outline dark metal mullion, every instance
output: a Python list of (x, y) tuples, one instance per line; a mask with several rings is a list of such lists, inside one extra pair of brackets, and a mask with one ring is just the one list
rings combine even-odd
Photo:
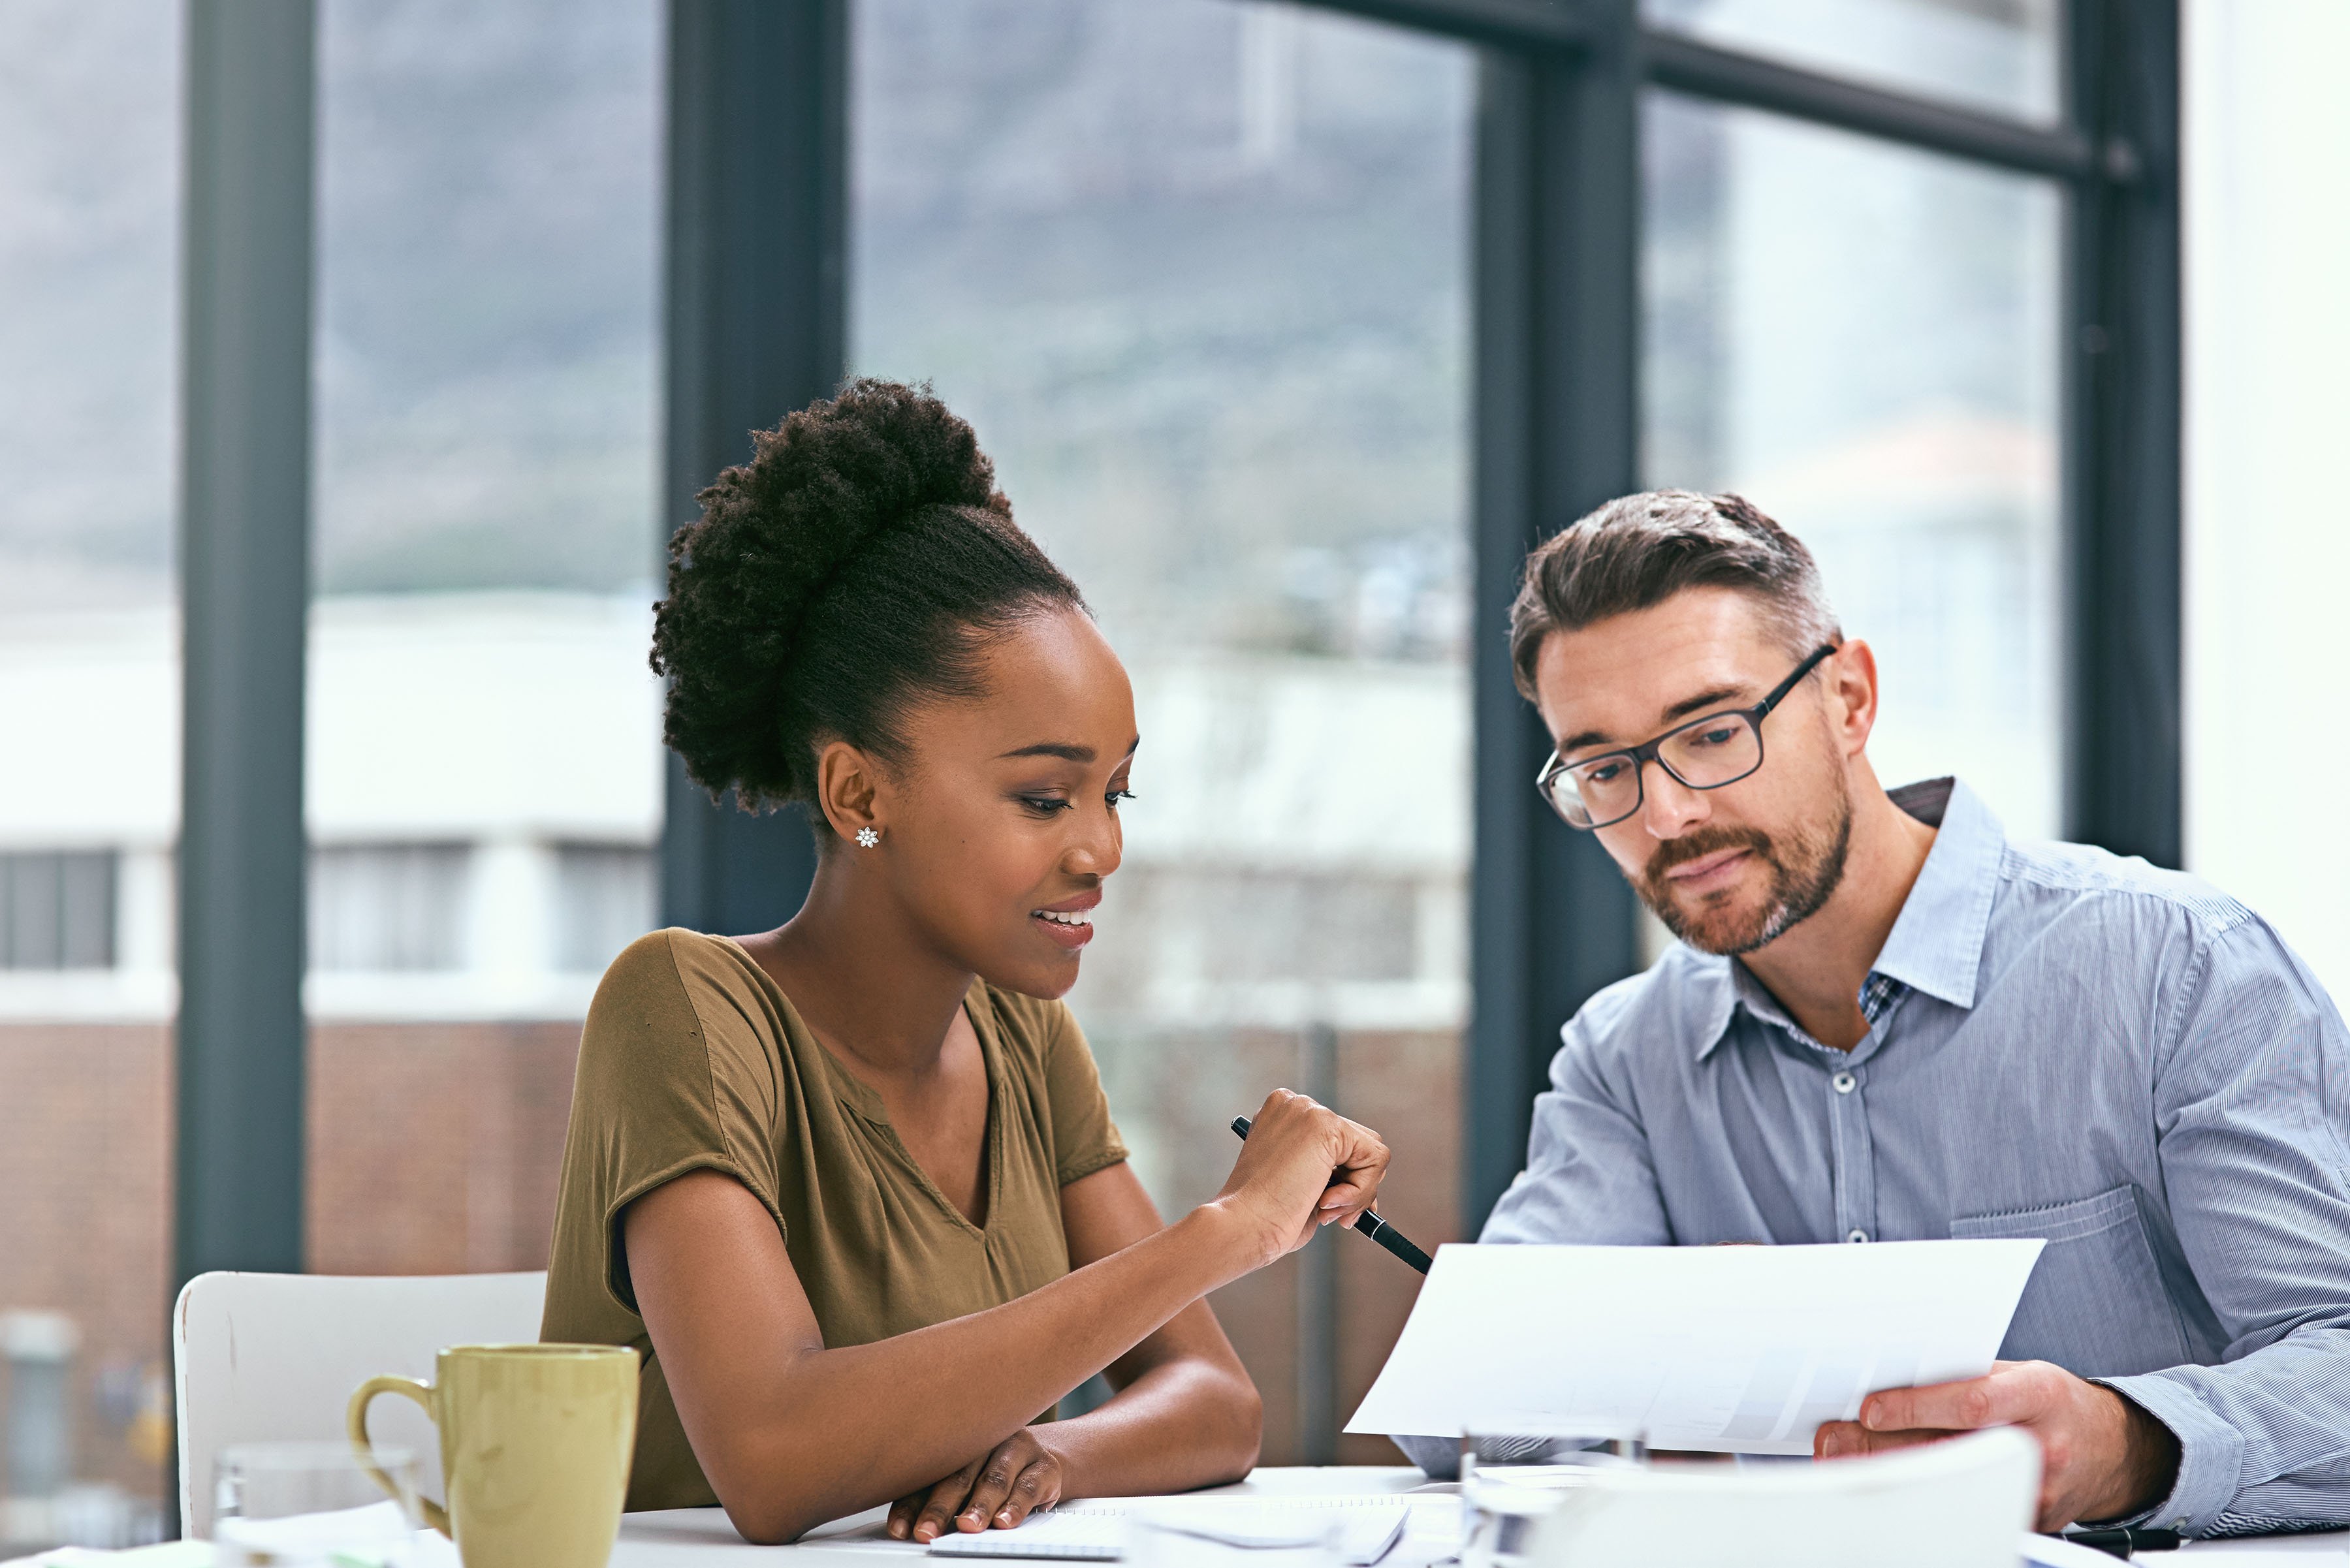
[(1476, 737), (1472, 891), (1472, 1012), (1465, 1076), (1464, 1223), (1472, 1235), (1524, 1158), (1529, 1112), (1565, 1022), (1596, 991), (1636, 967), (1635, 915), (1630, 891), (1594, 837), (1568, 830), (1536, 796), (1532, 783), (1549, 740), (1513, 685), (1506, 642), (1508, 611), (1526, 550), (1539, 539), (1638, 483), (1638, 90), (1632, 0), (1587, 7), (1595, 33), (1583, 51), (1490, 51), (1482, 60), (1475, 171), (1472, 698)]
[[(671, 0), (669, 211), (666, 271), (667, 399), (660, 541), (698, 514), (693, 496), (723, 468), (751, 457), (750, 433), (833, 390), (845, 367), (847, 0)], [(727, 802), (714, 805), (672, 755), (667, 759), (666, 818), (660, 853), (663, 920), (703, 930), (741, 933), (774, 928), (797, 909), (814, 869), (811, 839), (797, 812), (752, 817)]]
[(2175, 867), (2183, 857), (2181, 674), (2181, 373), (2177, 9), (2175, 0), (2074, 0), (2066, 53), (2068, 103), (2082, 133), (2098, 144), (2128, 149), (2128, 180), (2084, 183), (2069, 195), (2063, 340), (2066, 649), (2064, 692), (2064, 832), (2070, 836)]
[(304, 1262), (305, 1034), (301, 999), (305, 897), (303, 755), (308, 545), (316, 20), (312, 0), (192, 1), (186, 5), (180, 532), (184, 709), (177, 901), (180, 999), (177, 1029), (174, 1283), (212, 1269), (299, 1271)]
[(1584, 6), (1563, 0), (1303, 0), (1304, 4), (1338, 11), (1439, 36), (1505, 48), (1554, 48), (1580, 47), (1594, 36)]
[[(2100, 315), (2097, 278), (2102, 267), (2102, 198), (2095, 187), (2082, 182), (2062, 191), (2058, 352), (2060, 511), (2059, 529), (2061, 630), (2059, 709), (2062, 832), (2079, 838), (2086, 826), (2083, 722), (2095, 704), (2088, 693), (2102, 662), (2096, 654), (2097, 608), (2093, 591), (2101, 493), (2095, 411), (2103, 358), (2094, 352)], [(2095, 42), (2101, 28), (2102, 0), (2071, 0), (2065, 8), (2062, 93), (2065, 122), (2085, 137), (2101, 124), (2101, 62)]]
[(1646, 78), (1656, 85), (1690, 95), (1769, 111), (1892, 141), (2028, 172), (2070, 178), (2090, 175), (2100, 168), (2096, 143), (2069, 126), (2048, 130), (1883, 90), (1702, 43), (1675, 33), (1650, 29), (1640, 41)]

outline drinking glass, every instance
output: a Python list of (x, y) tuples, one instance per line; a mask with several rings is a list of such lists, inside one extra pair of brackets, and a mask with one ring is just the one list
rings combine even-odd
[(1516, 1568), (1523, 1563), (1534, 1524), (1558, 1506), (1562, 1493), (1608, 1471), (1644, 1468), (1648, 1459), (1645, 1439), (1636, 1435), (1555, 1434), (1522, 1431), (1471, 1431), (1461, 1438), (1460, 1480), (1462, 1507), (1461, 1568)]
[(391, 1496), (359, 1467), (348, 1443), (271, 1442), (236, 1445), (224, 1449), (216, 1459), (213, 1536), (221, 1568), (412, 1568), (417, 1562), (418, 1508), (415, 1456), (407, 1449), (378, 1447), (373, 1455), (392, 1486)]

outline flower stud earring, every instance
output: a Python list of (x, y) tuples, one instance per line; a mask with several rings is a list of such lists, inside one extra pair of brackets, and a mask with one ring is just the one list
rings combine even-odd
[(870, 848), (879, 845), (880, 836), (878, 831), (869, 826), (858, 828), (855, 836), (856, 841), (862, 847)]

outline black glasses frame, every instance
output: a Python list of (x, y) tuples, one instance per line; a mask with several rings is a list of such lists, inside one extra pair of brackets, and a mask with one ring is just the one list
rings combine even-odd
[[(1824, 644), (1804, 659), (1788, 677), (1752, 707), (1719, 711), (1687, 721), (1638, 746), (1598, 753), (1567, 764), (1555, 749), (1550, 753), (1535, 781), (1537, 791), (1561, 819), (1578, 830), (1591, 831), (1618, 823), (1637, 814), (1645, 804), (1645, 764), (1653, 762), (1685, 787), (1697, 790), (1718, 789), (1749, 777), (1762, 767), (1765, 754), (1761, 722), (1823, 660), (1839, 649), (1841, 644)], [(1711, 784), (1699, 784), (1686, 778), (1662, 756), (1660, 748), (1671, 739), (1690, 730), (1731, 717), (1744, 719), (1754, 733), (1757, 745), (1754, 764), (1733, 777)], [(1627, 759), (1635, 772), (1636, 792), (1634, 803), (1627, 810), (1604, 821), (1576, 822), (1560, 804), (1552, 785), (1570, 766), (1582, 767), (1611, 758)]]

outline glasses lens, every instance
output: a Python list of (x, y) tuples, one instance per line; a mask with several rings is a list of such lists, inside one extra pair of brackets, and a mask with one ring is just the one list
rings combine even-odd
[(1628, 755), (1607, 755), (1561, 771), (1553, 782), (1554, 797), (1566, 820), (1579, 826), (1603, 826), (1632, 814), (1640, 805), (1639, 768)]
[(1757, 770), (1762, 761), (1759, 733), (1746, 715), (1732, 713), (1705, 718), (1671, 734), (1659, 745), (1659, 757), (1682, 782), (1696, 788), (1712, 787), (1731, 783)]
[(1567, 776), (1562, 773), (1551, 776), (1538, 784), (1538, 788), (1557, 814), (1571, 826), (1579, 828), (1588, 828), (1593, 825), (1589, 814)]

